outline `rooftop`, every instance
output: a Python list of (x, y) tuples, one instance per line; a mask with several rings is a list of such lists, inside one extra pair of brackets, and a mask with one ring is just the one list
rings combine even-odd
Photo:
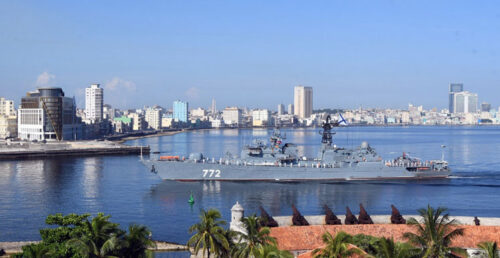
[[(408, 225), (382, 224), (372, 224), (368, 225), (324, 225), (302, 226), (290, 226), (271, 228), (271, 236), (276, 238), (279, 248), (290, 251), (308, 251), (324, 246), (321, 237), (327, 231), (334, 235), (339, 232), (343, 231), (351, 235), (362, 234), (378, 237), (383, 237), (394, 238), (395, 241), (404, 242), (407, 240), (402, 237), (405, 232), (415, 232), (414, 228)], [(495, 241), (500, 244), (500, 226), (484, 226), (458, 225), (464, 229), (464, 235), (456, 237), (452, 242), (452, 246), (467, 248), (476, 248), (479, 243), (486, 241)]]

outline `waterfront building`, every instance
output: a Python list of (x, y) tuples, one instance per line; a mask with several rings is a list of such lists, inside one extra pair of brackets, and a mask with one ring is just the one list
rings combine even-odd
[(161, 109), (156, 107), (154, 107), (146, 109), (145, 118), (146, 123), (147, 121), (148, 127), (150, 129), (158, 130), (161, 129)]
[(294, 115), (295, 115), (299, 118), (303, 119), (308, 118), (311, 116), (313, 108), (313, 91), (312, 87), (296, 86), (294, 89)]
[(104, 104), (103, 107), (103, 119), (106, 120), (113, 120), (115, 118), (117, 110), (111, 107), (113, 106), (106, 104)]
[(145, 127), (145, 123), (144, 118), (141, 114), (137, 113), (131, 113), (127, 116), (130, 117), (132, 120), (132, 130), (135, 131), (140, 131), (144, 129)]
[(190, 115), (192, 116), (190, 117), (200, 118), (204, 118), (206, 115), (206, 110), (200, 107), (199, 108), (191, 110)]
[(463, 91), (461, 92), (455, 92), (453, 95), (454, 98), (453, 103), (453, 113), (473, 113), (477, 112), (478, 101), (478, 97), (476, 93), (471, 93), (467, 91)]
[(179, 100), (177, 100), (173, 102), (173, 119), (177, 122), (182, 122), (187, 123), (188, 121), (188, 102), (184, 102)]
[(253, 110), (252, 113), (252, 125), (256, 127), (263, 127), (268, 126), (272, 124), (271, 118), (271, 114), (269, 110), (265, 109), (260, 109), (256, 110)]
[(491, 108), (491, 104), (484, 102), (481, 105), (481, 112), (490, 112)]
[(289, 104), (288, 106), (287, 113), (291, 115), (295, 114), (294, 113), (294, 105), (293, 104)]
[(17, 118), (16, 116), (12, 116), (0, 115), (0, 139), (4, 139), (12, 137), (17, 137)]
[(16, 116), (16, 112), (14, 106), (14, 101), (12, 100), (6, 100), (4, 97), (0, 98), (0, 115), (3, 115), (9, 117)]
[(90, 121), (90, 123), (95, 123), (103, 120), (103, 90), (100, 86), (100, 84), (91, 84), (91, 86), (85, 89), (85, 117), (87, 121)]
[(210, 124), (212, 128), (222, 128), (224, 125), (223, 121), (220, 119), (212, 119), (211, 121), (210, 119)]
[(165, 114), (162, 118), (162, 128), (168, 128), (172, 127), (173, 122), (173, 118), (170, 116), (165, 116)]
[(132, 118), (124, 116), (120, 116), (122, 117), (117, 117), (113, 119), (112, 123), (113, 131), (116, 133), (124, 133), (129, 132), (132, 128)]
[(10, 100), (6, 100), (5, 98), (0, 98), (0, 138), (3, 139), (11, 137), (17, 137), (17, 118), (16, 111), (14, 107), (14, 101)]
[(237, 107), (228, 107), (224, 109), (222, 113), (222, 117), (223, 119), (225, 124), (229, 126), (237, 127), (241, 126), (242, 122), (242, 110)]
[(279, 104), (278, 107), (277, 111), (278, 115), (283, 115), (284, 113), (284, 106), (283, 104)]
[(74, 98), (65, 97), (64, 91), (60, 88), (46, 87), (48, 88), (40, 88), (32, 92), (28, 92), (26, 96), (21, 99), (21, 104), (18, 113), (18, 138), (25, 140), (76, 140), (81, 138), (82, 134), (82, 129), (81, 124), (77, 123), (76, 112), (76, 106)]
[(454, 105), (455, 99), (454, 94), (463, 91), (463, 84), (461, 83), (451, 83), (449, 86), (449, 112), (451, 113), (455, 113), (455, 108), (454, 110), (455, 105), (455, 103)]

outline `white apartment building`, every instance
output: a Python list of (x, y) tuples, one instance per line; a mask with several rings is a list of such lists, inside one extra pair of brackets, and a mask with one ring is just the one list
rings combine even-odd
[(127, 116), (132, 119), (132, 130), (135, 131), (139, 131), (144, 129), (145, 128), (145, 124), (144, 117), (141, 115), (137, 113), (132, 113)]
[(4, 139), (8, 137), (17, 137), (17, 122), (16, 111), (14, 107), (14, 101), (10, 100), (6, 100), (5, 98), (0, 98), (0, 138)]
[(99, 84), (92, 84), (91, 86), (85, 89), (85, 112), (86, 120), (93, 122), (101, 121), (103, 118), (103, 90)]
[(146, 123), (147, 121), (148, 127), (148, 128), (152, 129), (157, 130), (161, 129), (161, 121), (162, 123), (161, 116), (161, 109), (157, 108), (149, 108), (146, 110), (145, 119)]
[(260, 126), (267, 126), (271, 124), (271, 114), (269, 110), (265, 109), (260, 109), (256, 110), (253, 110), (252, 113), (252, 125), (255, 126), (259, 127)]
[(201, 118), (206, 116), (206, 110), (200, 107), (199, 108), (191, 110), (190, 114), (191, 114), (192, 117)]
[(312, 87), (296, 86), (294, 89), (294, 115), (302, 119), (308, 118), (311, 116), (313, 109), (313, 91)]
[(16, 116), (16, 112), (14, 106), (14, 101), (10, 100), (6, 100), (4, 97), (0, 98), (0, 115), (3, 115), (8, 117), (15, 116)]
[(0, 115), (0, 138), (3, 139), (10, 137), (16, 137), (17, 135), (17, 118), (14, 116), (7, 117), (9, 116)]
[(242, 110), (237, 107), (228, 107), (224, 109), (222, 113), (222, 117), (224, 121), (225, 124), (229, 126), (235, 126), (237, 127), (241, 125), (242, 121)]

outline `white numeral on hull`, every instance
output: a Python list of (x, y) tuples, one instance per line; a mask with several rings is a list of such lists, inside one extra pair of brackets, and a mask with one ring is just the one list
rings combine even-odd
[(219, 178), (221, 173), (221, 171), (217, 169), (204, 169), (202, 170), (203, 174), (202, 176), (205, 178), (206, 177), (214, 177)]

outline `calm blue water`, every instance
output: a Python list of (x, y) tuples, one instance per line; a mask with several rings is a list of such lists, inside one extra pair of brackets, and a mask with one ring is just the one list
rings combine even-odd
[[(237, 200), (246, 208), (246, 214), (256, 212), (260, 204), (273, 215), (290, 215), (292, 202), (304, 214), (321, 214), (321, 206), (326, 203), (337, 213), (343, 214), (347, 204), (354, 212), (358, 212), (358, 204), (362, 202), (370, 214), (389, 214), (391, 204), (395, 204), (403, 214), (413, 213), (426, 204), (448, 206), (452, 215), (500, 216), (500, 127), (351, 127), (339, 129), (336, 138), (337, 145), (349, 147), (358, 145), (365, 139), (386, 159), (394, 158), (404, 151), (424, 159), (441, 158), (441, 144), (446, 145), (445, 156), (454, 172), (454, 177), (450, 179), (415, 181), (375, 181), (320, 183), (273, 183), (201, 182), (177, 182), (163, 181), (143, 167), (136, 156), (112, 156), (0, 162), (0, 241), (34, 240), (39, 238), (38, 229), (44, 226), (44, 218), (51, 213), (92, 213), (103, 212), (112, 215), (112, 219), (125, 227), (132, 222), (144, 224), (150, 227), (155, 239), (181, 243), (185, 243), (189, 237), (187, 230), (196, 221), (201, 208), (218, 208), (227, 221), (230, 217), (230, 208)], [(212, 157), (219, 157), (228, 151), (239, 154), (239, 149), (253, 138), (267, 139), (271, 132), (267, 130), (206, 130), (168, 136), (135, 140), (126, 144), (150, 145), (154, 151), (170, 154), (186, 155), (190, 152), (203, 152)], [(298, 143), (302, 155), (314, 156), (321, 140), (317, 129), (286, 130), (287, 141)], [(190, 192), (194, 194), (196, 203), (191, 207), (187, 202)]]

